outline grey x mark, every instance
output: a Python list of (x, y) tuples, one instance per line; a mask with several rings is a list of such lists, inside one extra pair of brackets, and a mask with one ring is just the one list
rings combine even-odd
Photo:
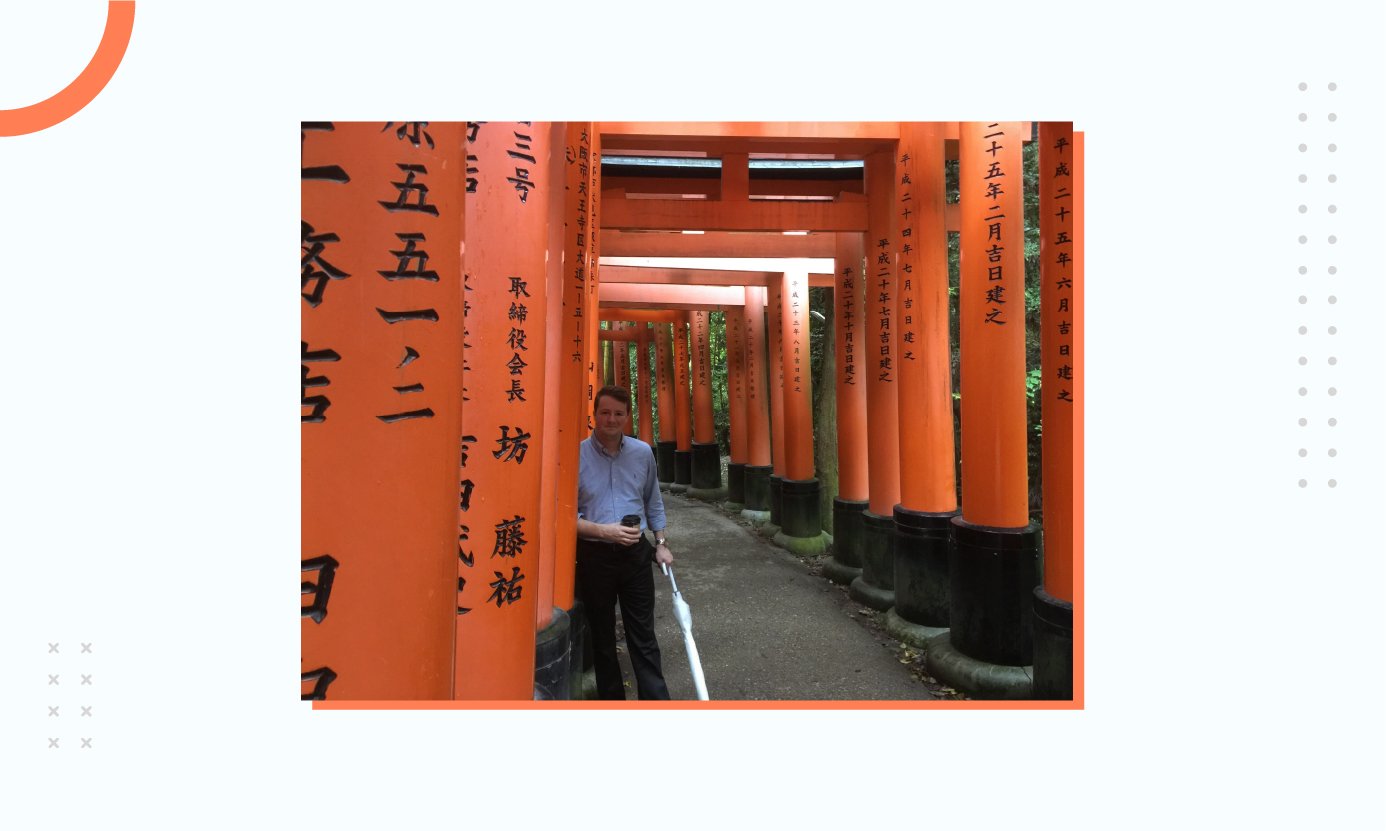
[(91, 685), (91, 674), (84, 674), (80, 676), (82, 677), (81, 685)]
[(92, 715), (91, 711), (92, 707), (90, 706), (82, 706), (82, 717), (88, 717)]
[(81, 643), (81, 651), (84, 653), (91, 653), (92, 651), (91, 646), (93, 645), (90, 643)]
[(58, 748), (59, 750), (59, 738), (49, 738), (49, 749)]
[(59, 717), (59, 706), (48, 706), (49, 713), (49, 717)]
[(55, 653), (59, 653), (59, 643), (54, 642), (50, 642), (48, 645), (50, 654)]
[(49, 685), (59, 685), (59, 675), (50, 674), (48, 675), (49, 681)]
[(92, 748), (91, 741), (93, 740), (89, 738), (82, 738), (82, 748), (85, 749)]

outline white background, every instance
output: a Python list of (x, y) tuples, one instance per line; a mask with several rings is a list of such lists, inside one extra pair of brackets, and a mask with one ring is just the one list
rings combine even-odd
[[(239, 827), (254, 821), (324, 827), (698, 826), (1148, 828), (1380, 828), (1383, 817), (1383, 329), (1383, 16), (1380, 2), (937, 5), (696, 3), (661, 11), (655, 4), (453, 5), (445, 13), (421, 4), (139, 2), (133, 42), (111, 85), (78, 116), (39, 134), (0, 140), (0, 359), (3, 363), (0, 493), (0, 751), (5, 780), (0, 822), (13, 827)], [(299, 309), (288, 280), (298, 253), (298, 121), (326, 119), (634, 119), (686, 120), (1071, 119), (1087, 137), (1087, 708), (1086, 712), (314, 713), (297, 700), (299, 621), (281, 612), (299, 577), (298, 428), (292, 417)], [(0, 109), (24, 106), (53, 94), (85, 66), (104, 26), (104, 2), (6, 4), (0, 12)], [(63, 748), (49, 751), (46, 706), (62, 701)], [(62, 697), (44, 678), (61, 667)]]

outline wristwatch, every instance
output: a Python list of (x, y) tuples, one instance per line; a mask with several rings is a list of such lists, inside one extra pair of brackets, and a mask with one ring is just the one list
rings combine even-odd
[(656, 546), (665, 546), (667, 542), (667, 537), (656, 537), (655, 542)]

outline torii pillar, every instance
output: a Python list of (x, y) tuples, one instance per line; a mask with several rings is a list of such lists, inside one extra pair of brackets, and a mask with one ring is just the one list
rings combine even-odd
[(1083, 211), (1082, 133), (1074, 133), (1071, 123), (1041, 123), (1039, 133), (1042, 359), (1042, 464), (1044, 529), (1043, 585), (1034, 589), (1034, 698), (1067, 700), (1074, 698), (1073, 629), (1077, 513), (1074, 508), (1082, 503), (1080, 470), (1074, 452), (1076, 432), (1081, 434), (1082, 380), (1081, 376)]
[[(533, 699), (538, 558), (542, 446), (546, 303), (545, 280), (551, 181), (547, 161), (549, 146), (548, 125), (494, 122), (481, 125), (471, 147), (478, 185), (467, 197), (467, 329), (463, 441), (469, 444), (463, 471), (472, 485), (466, 487), (459, 542), (458, 618), (455, 675), (455, 697), (473, 699)], [(513, 176), (518, 161), (525, 175)]]
[[(302, 126), (301, 385), (301, 696), (303, 700), (446, 699), (453, 697), (453, 643), (464, 593), (457, 590), (458, 451), (462, 412), (464, 124), (304, 122)], [(521, 651), (504, 688), (510, 698), (530, 696), (533, 651)], [(533, 632), (533, 618), (509, 609), (513, 622)]]
[(815, 475), (813, 447), (812, 376), (810, 356), (809, 287), (807, 271), (783, 273), (782, 279), (783, 328), (781, 334), (785, 383), (782, 389), (784, 416), (785, 468), (781, 488), (781, 530), (773, 537), (776, 543), (799, 554), (818, 554), (826, 550), (826, 535), (822, 532), (819, 495), (820, 484)]
[(836, 374), (835, 382), (839, 487), (833, 502), (833, 553), (823, 563), (823, 575), (835, 583), (847, 585), (861, 575), (863, 512), (869, 507), (866, 378), (871, 357), (871, 341), (866, 338), (868, 331), (863, 324), (863, 249), (861, 233), (840, 232), (836, 236), (835, 332)]
[(948, 628), (949, 616), (949, 546), (952, 520), (957, 513), (950, 343), (944, 145), (941, 123), (903, 123), (896, 168), (898, 261), (897, 368), (898, 383), (900, 502), (895, 508), (895, 605), (886, 618), (886, 629), (898, 639), (919, 647)]
[(741, 516), (757, 525), (769, 521), (769, 479), (773, 470), (770, 430), (770, 398), (767, 386), (766, 333), (765, 312), (766, 288), (748, 285), (745, 289), (744, 324), (746, 339), (746, 383), (748, 456), (745, 471), (745, 505)]
[(862, 574), (850, 583), (851, 596), (864, 605), (884, 612), (894, 605), (894, 508), (899, 500), (899, 430), (897, 397), (896, 332), (897, 327), (894, 216), (903, 210), (895, 201), (895, 163), (892, 151), (879, 151), (866, 158), (866, 184), (868, 199), (868, 226), (865, 255), (864, 345), (869, 358), (866, 365), (867, 391), (869, 506), (862, 516)]
[(669, 324), (656, 322), (654, 330), (656, 363), (655, 373), (657, 388), (656, 402), (658, 409), (658, 441), (656, 447), (656, 455), (659, 481), (662, 489), (667, 490), (674, 481), (674, 455), (676, 447), (674, 416), (674, 384), (671, 376), (673, 367), (671, 352), (672, 342)]
[(1038, 529), (1029, 522), (1028, 507), (1025, 343), (1022, 131), (1018, 122), (960, 124), (960, 324), (963, 492), (962, 516), (952, 519), (950, 632), (930, 641), (926, 662), (932, 675), (980, 698), (1028, 698), (1031, 694), (1033, 591), (1038, 582)]
[(729, 308), (724, 313), (727, 370), (726, 374), (727, 400), (729, 412), (729, 446), (730, 456), (728, 468), (726, 509), (739, 515), (745, 506), (745, 469), (747, 462), (747, 434), (746, 415), (747, 405), (745, 372), (746, 356), (744, 309)]
[(674, 480), (670, 490), (675, 493), (685, 493), (692, 482), (692, 462), (690, 388), (689, 326), (686, 312), (683, 321), (673, 324), (674, 358), (676, 447), (675, 456)]
[(768, 304), (766, 308), (768, 343), (772, 451), (773, 467), (768, 484), (770, 519), (758, 529), (762, 535), (771, 538), (780, 532), (782, 519), (782, 483), (786, 473), (785, 447), (784, 404), (783, 390), (785, 385), (784, 358), (782, 332), (784, 324), (783, 303), (783, 280), (772, 279), (768, 288)]
[(635, 381), (638, 392), (636, 403), (639, 412), (637, 438), (653, 447), (653, 409), (651, 405), (652, 386), (648, 365), (649, 328), (646, 322), (637, 322), (636, 351), (636, 377)]
[[(614, 385), (625, 388), (629, 392), (631, 389), (629, 341), (612, 339), (609, 346), (613, 370), (612, 375)], [(621, 321), (610, 324), (613, 330), (623, 335), (627, 334), (627, 330), (633, 325), (628, 322)], [(637, 418), (632, 414), (630, 427), (633, 432), (636, 428)]]
[(710, 347), (710, 311), (698, 310), (691, 313), (693, 326), (693, 358), (692, 379), (694, 440), (692, 446), (692, 480), (687, 492), (691, 496), (708, 501), (716, 501), (725, 497), (726, 491), (722, 483), (720, 448), (715, 435)]

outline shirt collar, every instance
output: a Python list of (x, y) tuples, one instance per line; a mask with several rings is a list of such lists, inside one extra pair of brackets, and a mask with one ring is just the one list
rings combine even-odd
[(621, 435), (616, 454), (608, 453), (605, 447), (597, 438), (594, 430), (590, 437), (591, 443), (596, 450), (603, 455), (612, 458), (619, 456), (624, 447), (626, 437), (625, 433)]

